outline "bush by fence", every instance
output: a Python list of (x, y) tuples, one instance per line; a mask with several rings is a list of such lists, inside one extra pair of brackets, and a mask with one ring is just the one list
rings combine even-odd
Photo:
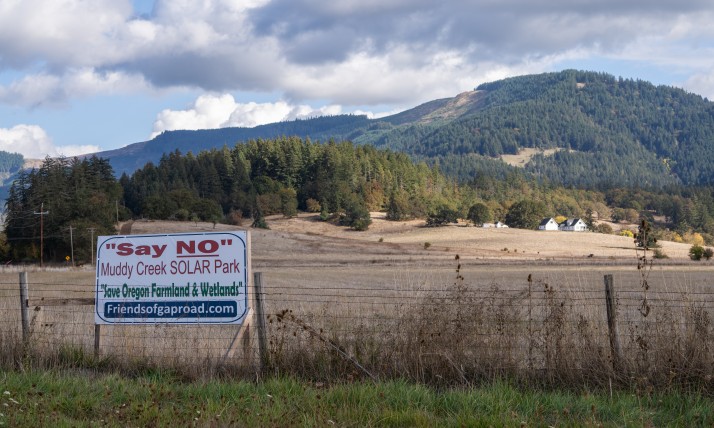
[[(454, 275), (443, 283), (427, 281), (395, 282), (393, 287), (362, 285), (358, 279), (330, 287), (311, 287), (306, 283), (272, 288), (268, 274), (261, 293), (267, 307), (264, 317), (267, 347), (260, 356), (255, 322), (247, 334), (238, 336), (239, 326), (201, 325), (102, 325), (98, 347), (92, 306), (77, 304), (94, 299), (93, 272), (29, 272), (27, 298), (20, 295), (18, 273), (3, 273), (0, 285), (0, 339), (3, 343), (0, 365), (7, 368), (19, 365), (85, 365), (129, 369), (151, 366), (170, 368), (196, 377), (228, 372), (243, 376), (278, 374), (302, 376), (317, 380), (403, 378), (419, 382), (444, 385), (469, 384), (501, 377), (546, 384), (643, 387), (673, 386), (714, 391), (714, 331), (711, 321), (714, 292), (700, 287), (674, 289), (651, 280), (647, 290), (641, 284), (619, 281), (617, 272), (612, 277), (612, 312), (609, 322), (604, 281), (557, 284), (532, 274), (518, 282), (474, 286), (462, 276), (458, 259)], [(23, 338), (21, 300), (29, 303), (26, 331)]]

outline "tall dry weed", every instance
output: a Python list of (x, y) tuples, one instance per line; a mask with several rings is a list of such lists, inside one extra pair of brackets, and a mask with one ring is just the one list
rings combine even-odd
[[(610, 383), (645, 390), (658, 387), (683, 387), (712, 392), (714, 388), (714, 328), (711, 317), (714, 294), (683, 279), (684, 285), (665, 283), (643, 289), (642, 284), (618, 283), (618, 312), (623, 356), (620, 367), (614, 369), (610, 353), (602, 283), (592, 284), (575, 274), (535, 272), (519, 280), (492, 279), (489, 283), (478, 283), (464, 274), (459, 256), (452, 261), (454, 269), (448, 278), (414, 272), (406, 268), (394, 267), (394, 284), (386, 287), (367, 284), (322, 289), (301, 284), (293, 289), (267, 290), (268, 363), (263, 374), (292, 375), (320, 381), (347, 381), (363, 379), (405, 379), (435, 385), (470, 385), (500, 377), (542, 385), (553, 385), (607, 387)], [(0, 364), (8, 369), (20, 363), (52, 367), (74, 366), (128, 370), (168, 369), (193, 377), (255, 375), (255, 359), (240, 353), (228, 355), (238, 327), (149, 325), (143, 326), (103, 326), (99, 358), (93, 353), (93, 318), (90, 307), (41, 307), (34, 316), (30, 348), (23, 348), (19, 325), (17, 285), (13, 283), (0, 290)], [(39, 286), (33, 298), (60, 295), (55, 285), (47, 284), (44, 291)], [(254, 336), (245, 336), (254, 348)], [(86, 293), (85, 286), (77, 287), (78, 292)], [(643, 315), (643, 300), (649, 309)]]

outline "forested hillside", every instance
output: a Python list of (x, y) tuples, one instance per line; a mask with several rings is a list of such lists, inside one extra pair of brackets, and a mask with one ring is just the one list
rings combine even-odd
[[(476, 90), (484, 93), (478, 111), (445, 124), (414, 124), (393, 130), (372, 141), (377, 145), (407, 152), (421, 159), (473, 153), (493, 158), (503, 154), (516, 154), (521, 148), (565, 149), (550, 157), (538, 156), (526, 166), (527, 171), (561, 184), (592, 187), (628, 186), (657, 187), (679, 183), (700, 185), (714, 183), (714, 151), (711, 146), (714, 136), (714, 106), (706, 99), (675, 88), (653, 85), (644, 81), (626, 80), (600, 73), (565, 71), (565, 72), (513, 78), (481, 85)], [(473, 172), (461, 166), (452, 171), (464, 180)]]
[(677, 88), (653, 85), (645, 81), (617, 78), (608, 74), (569, 70), (563, 72), (517, 77), (480, 85), (473, 91), (450, 98), (432, 101), (398, 114), (380, 119), (368, 119), (364, 116), (337, 116), (284, 122), (251, 128), (229, 128), (214, 130), (166, 132), (152, 140), (99, 155), (109, 158), (117, 171), (130, 173), (150, 160), (157, 163), (162, 154), (179, 149), (183, 154), (245, 142), (252, 139), (294, 136), (325, 142), (331, 139), (346, 140), (408, 154), (413, 158), (431, 165), (438, 163), (442, 171), (463, 181), (471, 179), (484, 167), (490, 170), (502, 170), (499, 155), (516, 153), (523, 148), (562, 149), (553, 156), (535, 156), (525, 167), (525, 171), (538, 179), (546, 178), (558, 184), (601, 189), (625, 186), (660, 188), (674, 184), (695, 185), (714, 184), (714, 107), (710, 101)]

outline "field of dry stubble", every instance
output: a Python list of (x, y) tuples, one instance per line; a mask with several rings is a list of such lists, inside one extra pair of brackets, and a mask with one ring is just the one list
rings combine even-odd
[[(357, 232), (317, 220), (314, 214), (290, 219), (268, 217), (269, 230), (251, 229), (253, 272), (263, 272), (271, 345), (277, 354), (285, 345), (296, 349), (309, 344), (310, 338), (293, 332), (299, 322), (345, 342), (355, 338), (357, 325), (362, 333), (382, 335), (402, 328), (404, 334), (428, 317), (461, 311), (462, 304), (471, 306), (492, 305), (493, 316), (521, 317), (548, 322), (555, 293), (573, 315), (588, 322), (589, 333), (598, 338), (599, 353), (606, 347), (603, 275), (612, 274), (619, 292), (623, 325), (636, 318), (642, 298), (642, 272), (637, 269), (637, 254), (631, 238), (590, 233), (544, 232), (510, 229), (487, 229), (457, 225), (438, 228), (423, 228), (423, 221), (389, 222), (378, 212), (367, 232)], [(235, 328), (208, 326), (152, 326), (109, 326), (102, 330), (102, 353), (138, 358), (147, 357), (179, 364), (197, 360), (218, 362), (227, 357), (226, 351), (235, 336)], [(670, 258), (656, 261), (646, 277), (650, 287), (648, 304), (655, 309), (695, 298), (704, 309), (713, 307), (710, 280), (714, 267), (710, 262), (691, 262), (687, 256), (689, 245), (662, 241), (661, 249)], [(93, 348), (93, 307), (32, 307), (32, 329), (37, 346), (52, 349), (65, 345)], [(60, 267), (29, 271), (30, 299), (61, 297), (94, 297), (94, 273), (90, 266), (70, 269)], [(5, 267), (0, 273), (0, 324), (5, 339), (19, 336), (18, 267)], [(185, 222), (139, 221), (123, 225), (123, 233), (144, 234), (231, 230), (233, 226)], [(511, 330), (512, 335), (520, 337), (511, 344), (514, 354), (494, 356), (505, 361), (533, 345), (522, 342), (533, 332)], [(294, 317), (292, 329), (274, 323), (276, 314), (291, 310)], [(490, 319), (487, 324), (494, 335), (505, 334)], [(289, 331), (298, 343), (285, 344)], [(523, 312), (526, 303), (534, 305), (536, 311)], [(433, 306), (434, 302), (446, 302), (449, 306)], [(461, 295), (447, 294), (456, 289)]]

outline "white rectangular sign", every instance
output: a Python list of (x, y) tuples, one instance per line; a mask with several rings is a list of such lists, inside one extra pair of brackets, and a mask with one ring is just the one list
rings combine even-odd
[(228, 232), (113, 236), (99, 236), (97, 246), (95, 324), (150, 324), (154, 323), (207, 324), (241, 324), (248, 311), (247, 284), (248, 238), (246, 231)]

